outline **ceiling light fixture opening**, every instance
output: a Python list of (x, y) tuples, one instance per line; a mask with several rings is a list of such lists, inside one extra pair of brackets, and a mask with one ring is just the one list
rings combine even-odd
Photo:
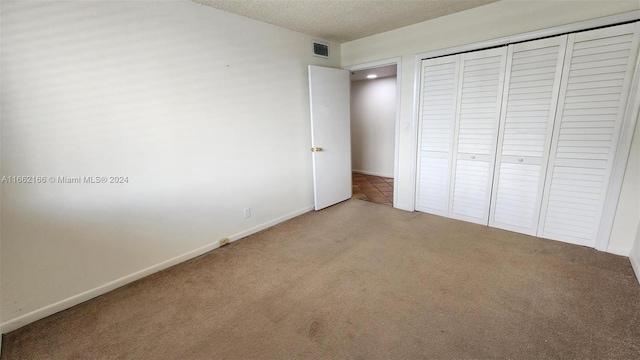
[(368, 80), (369, 79), (373, 79), (377, 78), (377, 75), (375, 74), (371, 74), (367, 75)]

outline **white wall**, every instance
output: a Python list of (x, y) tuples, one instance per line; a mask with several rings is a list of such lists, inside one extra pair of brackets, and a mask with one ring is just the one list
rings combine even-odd
[(378, 176), (393, 177), (394, 163), (394, 151), (396, 108), (396, 76), (377, 79), (356, 81), (351, 82), (351, 133), (352, 155), (352, 167), (354, 171)]
[[(398, 164), (396, 206), (403, 209), (413, 209), (414, 200), (412, 191), (415, 184), (413, 154), (412, 144), (416, 142), (412, 137), (411, 128), (416, 126), (413, 120), (415, 65), (415, 55), (421, 53), (489, 40), (577, 22), (640, 9), (640, 1), (520, 1), (504, 0), (480, 7), (403, 28), (342, 44), (342, 67), (402, 56), (401, 116), (401, 122), (398, 147), (399, 159)], [(631, 250), (633, 239), (626, 231), (624, 236), (611, 242), (617, 248), (610, 251), (618, 253)], [(621, 219), (619, 212), (613, 228), (631, 229), (637, 227), (637, 220)], [(638, 198), (621, 196), (620, 208), (637, 206)], [(637, 173), (624, 178), (625, 184), (640, 182)], [(637, 149), (640, 138), (636, 136), (634, 145)]]
[[(640, 126), (637, 122), (634, 134), (634, 139), (627, 167), (621, 195), (621, 200), (618, 207), (611, 241), (622, 239), (635, 236), (632, 249), (629, 257), (637, 278), (640, 284)], [(635, 229), (633, 228), (634, 220), (636, 225)], [(635, 199), (635, 208), (634, 203), (633, 199)]]
[[(2, 198), (1, 194), (2, 190), (2, 184), (0, 181), (0, 358), (2, 351), (2, 333), (1, 329), (2, 309), (2, 260), (1, 262), (2, 256)], [(2, 96), (2, 92), (1, 90), (2, 86), (1, 82), (2, 76), (2, 59), (0, 55), (0, 176), (2, 173), (2, 114), (2, 105), (3, 101), (1, 100)], [(1, 24), (0, 22), (0, 43), (1, 43)], [(0, 21), (3, 19), (1, 19), (2, 13), (0, 12)], [(0, 7), (0, 11), (2, 10)]]
[(638, 227), (636, 230), (636, 236), (633, 248), (629, 256), (631, 263), (638, 281), (640, 284), (640, 219), (638, 222)]
[[(222, 237), (236, 238), (313, 208), (307, 64), (339, 67), (340, 47), (331, 43), (332, 61), (312, 56), (309, 36), (184, 1), (158, 2), (28, 2), (3, 2), (1, 71), (2, 175), (65, 176), (128, 176), (128, 184), (2, 184), (2, 323), (5, 332), (154, 271), (216, 247)], [(244, 207), (252, 207), (252, 217), (243, 219)]]
[(640, 220), (640, 128), (636, 120), (636, 125), (633, 137), (633, 141), (628, 160), (615, 217), (612, 229), (608, 251), (625, 256), (629, 254), (633, 245), (636, 240), (636, 235)]

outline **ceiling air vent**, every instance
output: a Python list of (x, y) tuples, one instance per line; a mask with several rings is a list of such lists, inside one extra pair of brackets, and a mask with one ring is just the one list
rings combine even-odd
[(324, 42), (314, 40), (313, 43), (313, 52), (314, 56), (315, 56), (328, 59), (329, 57), (329, 44)]

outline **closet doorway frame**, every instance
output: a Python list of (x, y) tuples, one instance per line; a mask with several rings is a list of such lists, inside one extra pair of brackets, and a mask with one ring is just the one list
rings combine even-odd
[(395, 108), (394, 145), (394, 165), (393, 174), (394, 178), (393, 197), (393, 207), (397, 209), (398, 189), (398, 182), (399, 147), (398, 149), (400, 130), (400, 117), (401, 95), (401, 56), (387, 59), (364, 63), (344, 67), (344, 70), (353, 71), (367, 70), (392, 65), (396, 65), (396, 79)]
[[(420, 87), (422, 72), (422, 60), (461, 53), (475, 51), (554, 36), (631, 22), (640, 21), (640, 10), (633, 11), (575, 23), (489, 40), (416, 54), (414, 58), (414, 94), (411, 132), (412, 180), (411, 194), (415, 211), (417, 177), (419, 109), (421, 92)], [(634, 133), (640, 110), (640, 55), (636, 60), (631, 87), (622, 123), (618, 147), (614, 156), (610, 182), (606, 192), (602, 216), (596, 240), (595, 249), (607, 252), (627, 163), (630, 153)]]

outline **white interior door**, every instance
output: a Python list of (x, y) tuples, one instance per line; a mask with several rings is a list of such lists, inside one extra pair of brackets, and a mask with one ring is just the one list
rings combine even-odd
[(625, 148), (631, 143), (629, 135), (621, 138), (622, 130), (635, 121), (634, 110), (628, 105), (630, 90), (634, 89), (634, 74), (640, 49), (640, 22), (636, 22), (472, 52), (422, 60), (419, 114), (416, 210), (423, 211), (536, 236), (592, 247), (608, 235), (617, 198), (616, 187), (621, 185), (621, 165), (626, 162)]
[(449, 196), (451, 175), (451, 162), (455, 121), (456, 103), (460, 54), (422, 61), (422, 76), (421, 85), (422, 93), (420, 111), (419, 152), (416, 206), (416, 210), (443, 216), (448, 216), (449, 210)]
[(455, 136), (453, 154), (449, 217), (486, 225), (488, 221), (497, 140), (507, 52), (507, 47), (462, 54), (460, 62), (460, 74), (459, 78)]
[(309, 66), (309, 78), (310, 100), (313, 169), (315, 210), (319, 210), (348, 199), (352, 196), (351, 167), (350, 118), (350, 87), (349, 72), (344, 70), (313, 66)]
[(508, 52), (506, 76), (502, 107), (502, 115), (496, 160), (489, 225), (495, 227), (536, 236), (550, 145), (554, 122), (567, 36), (556, 37), (510, 45)]
[(583, 32), (569, 35), (551, 148), (542, 207), (537, 236), (593, 247), (598, 233), (620, 132), (636, 59), (640, 45), (640, 25), (635, 23)]

